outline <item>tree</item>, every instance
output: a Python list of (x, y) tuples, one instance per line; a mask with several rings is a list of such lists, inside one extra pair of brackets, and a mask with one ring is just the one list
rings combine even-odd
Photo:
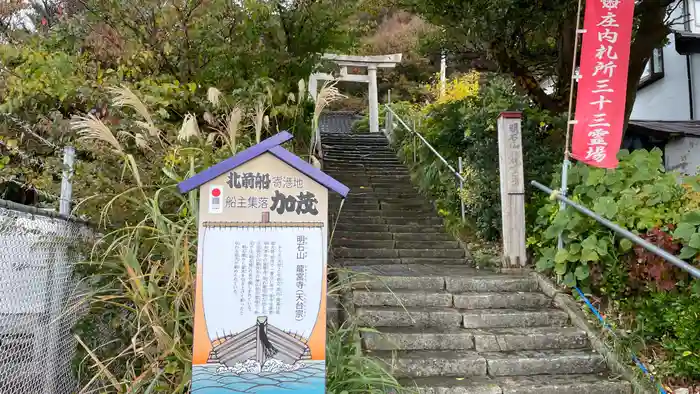
[[(574, 43), (578, 0), (403, 0), (404, 7), (421, 15), (436, 25), (443, 27), (443, 44), (447, 46), (458, 62), (468, 63), (472, 68), (483, 71), (492, 71), (511, 75), (519, 87), (525, 91), (537, 105), (544, 109), (559, 113), (566, 111), (571, 84), (572, 60), (574, 56)], [(661, 46), (670, 32), (669, 25), (675, 22), (669, 18), (673, 3), (681, 4), (672, 0), (640, 0), (636, 6), (634, 35), (631, 47), (627, 93), (626, 119), (628, 119), (633, 106), (638, 82), (654, 48)], [(548, 94), (542, 87), (544, 81), (553, 81), (553, 94)]]
[[(356, 2), (337, 0), (254, 1), (206, 0), (19, 0), (0, 8), (0, 21), (8, 21), (6, 38), (0, 40), (0, 153), (10, 158), (9, 163), (0, 163), (0, 182), (12, 180), (32, 189), (42, 190), (56, 184), (53, 174), (60, 174), (60, 156), (63, 145), (75, 143), (76, 134), (68, 128), (68, 119), (87, 113), (103, 114), (111, 86), (125, 86), (137, 93), (161, 121), (169, 124), (181, 122), (187, 113), (205, 113), (207, 104), (200, 99), (210, 86), (230, 93), (230, 101), (249, 102), (254, 108), (244, 111), (244, 116), (254, 116), (261, 121), (267, 115), (271, 130), (302, 128), (305, 114), (310, 112), (297, 92), (299, 79), (306, 79), (318, 64), (322, 53), (344, 48), (350, 42), (345, 18)], [(103, 158), (77, 150), (79, 160), (99, 164)], [(123, 114), (108, 113), (106, 121), (119, 121)], [(10, 24), (20, 11), (25, 25)]]

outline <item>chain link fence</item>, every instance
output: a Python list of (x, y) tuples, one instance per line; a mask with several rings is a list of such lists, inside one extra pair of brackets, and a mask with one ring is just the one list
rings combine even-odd
[(78, 388), (72, 370), (72, 363), (76, 344), (71, 330), (88, 306), (84, 302), (86, 291), (74, 274), (75, 266), (81, 262), (94, 236), (87, 225), (61, 217), (56, 214), (0, 200), (0, 394), (77, 394)]

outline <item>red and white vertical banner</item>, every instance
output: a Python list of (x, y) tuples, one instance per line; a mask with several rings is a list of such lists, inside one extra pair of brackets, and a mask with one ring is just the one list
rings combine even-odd
[(585, 9), (584, 28), (581, 56), (578, 89), (576, 102), (574, 131), (572, 145), (572, 157), (589, 165), (604, 168), (615, 168), (618, 164), (617, 155), (621, 146), (624, 123), (629, 59), (635, 0), (587, 0)]

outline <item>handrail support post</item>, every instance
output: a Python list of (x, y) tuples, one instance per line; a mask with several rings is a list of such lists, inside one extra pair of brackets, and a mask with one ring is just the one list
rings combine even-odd
[[(464, 186), (464, 180), (460, 176), (459, 181), (459, 194), (458, 194), (460, 201), (461, 214), (462, 222), (465, 223), (466, 221), (465, 205), (464, 201), (462, 197), (462, 193)], [(463, 160), (461, 156), (458, 159), (458, 168), (460, 175), (463, 174)]]

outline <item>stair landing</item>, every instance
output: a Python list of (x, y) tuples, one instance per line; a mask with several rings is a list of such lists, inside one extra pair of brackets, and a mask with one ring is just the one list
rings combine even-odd
[[(572, 326), (566, 313), (556, 308), (553, 303), (540, 289), (536, 280), (527, 274), (506, 274), (474, 269), (464, 247), (447, 233), (431, 202), (422, 197), (412, 183), (407, 169), (399, 161), (382, 134), (355, 135), (326, 133), (322, 137), (324, 152), (324, 171), (350, 187), (350, 193), (342, 208), (332, 243), (333, 265), (346, 267), (353, 275), (354, 288), (352, 299), (356, 317), (362, 325), (375, 328), (379, 333), (362, 333), (363, 351), (379, 358), (405, 386), (423, 394), (631, 394), (630, 383), (609, 377), (604, 357), (592, 351), (585, 332)], [(341, 201), (334, 200), (330, 212), (332, 223)]]

